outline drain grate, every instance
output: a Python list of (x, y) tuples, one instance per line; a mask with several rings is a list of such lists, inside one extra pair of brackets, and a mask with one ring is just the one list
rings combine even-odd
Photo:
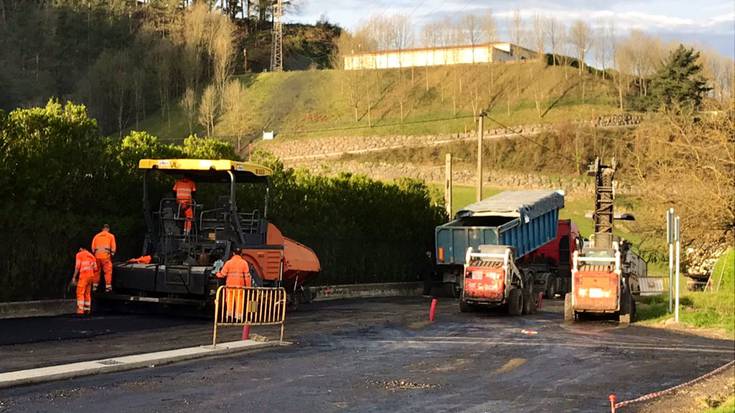
[(116, 365), (123, 364), (123, 362), (112, 359), (108, 360), (99, 361), (98, 363), (104, 365), (108, 365), (108, 366), (112, 365)]

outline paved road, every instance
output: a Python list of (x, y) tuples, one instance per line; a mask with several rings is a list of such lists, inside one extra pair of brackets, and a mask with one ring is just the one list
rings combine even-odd
[[(525, 318), (513, 318), (491, 313), (458, 314), (455, 303), (441, 301), (436, 323), (425, 322), (428, 304), (424, 298), (326, 302), (304, 307), (289, 318), (286, 335), (297, 344), (286, 348), (247, 353), (225, 358), (194, 361), (155, 368), (11, 389), (0, 392), (0, 411), (149, 411), (168, 412), (191, 411), (377, 412), (444, 411), (486, 412), (567, 411), (606, 411), (608, 394), (613, 391), (623, 400), (692, 379), (735, 358), (734, 342), (681, 335), (662, 330), (633, 326), (625, 329), (600, 321), (571, 326), (562, 324), (559, 301), (548, 305), (541, 313)], [(6, 322), (1, 320), (0, 367), (4, 369), (74, 360), (90, 351), (108, 355), (204, 343), (211, 337), (206, 321), (144, 316), (110, 316), (96, 320), (38, 319), (14, 327), (25, 332), (15, 345)], [(50, 337), (43, 332), (62, 324), (75, 331), (56, 341), (33, 341)], [(258, 333), (275, 336), (275, 329), (261, 329)], [(232, 339), (238, 331), (228, 331)]]

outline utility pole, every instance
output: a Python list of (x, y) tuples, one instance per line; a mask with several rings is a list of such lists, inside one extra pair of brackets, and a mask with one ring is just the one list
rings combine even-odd
[(484, 119), (485, 113), (483, 112), (479, 114), (478, 125), (477, 158), (477, 172), (476, 195), (476, 201), (478, 202), (482, 200), (483, 181), (482, 164), (483, 135), (484, 131)]
[(273, 21), (272, 40), (271, 61), (270, 70), (273, 72), (279, 72), (283, 70), (283, 60), (282, 45), (283, 41), (282, 24), (281, 20), (283, 12), (283, 5), (282, 0), (275, 0), (273, 4)]
[(452, 154), (448, 152), (445, 156), (445, 206), (447, 215), (451, 220), (452, 214), (452, 194), (453, 190), (452, 167)]

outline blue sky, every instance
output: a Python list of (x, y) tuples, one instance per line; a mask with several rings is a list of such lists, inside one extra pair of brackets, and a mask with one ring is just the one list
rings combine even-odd
[(351, 29), (359, 25), (361, 21), (371, 15), (387, 15), (397, 13), (410, 15), (418, 26), (435, 18), (472, 12), (480, 12), (490, 7), (498, 21), (499, 35), (504, 38), (506, 23), (515, 9), (520, 10), (523, 16), (529, 18), (536, 14), (554, 16), (564, 21), (583, 19), (594, 25), (603, 19), (614, 19), (618, 34), (630, 29), (640, 29), (668, 40), (675, 40), (709, 47), (731, 57), (735, 55), (735, 0), (713, 1), (652, 0), (648, 1), (636, 0), (533, 0), (511, 1), (481, 0), (377, 0), (373, 1), (343, 0), (301, 0), (298, 12), (285, 16), (288, 21), (314, 22), (323, 15), (330, 21)]

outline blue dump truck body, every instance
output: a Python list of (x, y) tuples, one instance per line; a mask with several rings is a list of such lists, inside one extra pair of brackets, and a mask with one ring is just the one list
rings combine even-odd
[(468, 247), (478, 250), (480, 245), (503, 245), (513, 247), (517, 260), (556, 238), (559, 212), (564, 205), (564, 195), (559, 191), (539, 190), (506, 191), (468, 206), (458, 212), (454, 220), (435, 228), (435, 255), (438, 272), (444, 283), (457, 283), (457, 278), (465, 261), (465, 257)]

